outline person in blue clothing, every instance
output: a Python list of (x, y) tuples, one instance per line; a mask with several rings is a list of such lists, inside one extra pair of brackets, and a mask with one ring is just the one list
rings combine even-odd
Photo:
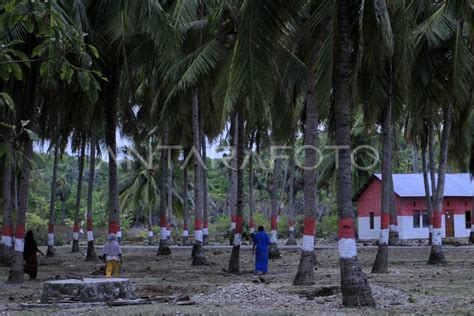
[(267, 235), (264, 230), (264, 226), (259, 226), (257, 232), (254, 237), (253, 248), (253, 252), (255, 255), (255, 274), (260, 272), (264, 274), (268, 272), (268, 248), (270, 241)]

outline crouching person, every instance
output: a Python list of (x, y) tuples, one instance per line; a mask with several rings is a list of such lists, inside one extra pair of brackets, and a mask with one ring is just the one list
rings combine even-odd
[(110, 234), (108, 242), (104, 245), (103, 252), (104, 255), (103, 258), (106, 264), (106, 277), (112, 277), (110, 276), (118, 277), (120, 274), (120, 265), (122, 261), (121, 253), (121, 249), (119, 244), (117, 241), (117, 236), (114, 234)]

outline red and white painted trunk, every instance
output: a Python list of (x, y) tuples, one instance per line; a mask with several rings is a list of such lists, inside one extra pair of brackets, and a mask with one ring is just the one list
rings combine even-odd
[(8, 247), (13, 247), (13, 239), (12, 237), (13, 233), (12, 226), (10, 225), (4, 225), (2, 229), (2, 234), (1, 243), (4, 245)]
[(272, 243), (276, 243), (277, 241), (277, 232), (278, 216), (275, 215), (271, 217), (271, 231), (270, 242)]
[(162, 215), (160, 219), (160, 240), (167, 240), (168, 236), (168, 225), (167, 221), (166, 214), (162, 214)]
[(231, 221), (230, 230), (233, 231), (236, 229), (236, 216), (233, 214), (231, 214)]
[(54, 225), (55, 224), (49, 224), (48, 227), (48, 246), (53, 247), (54, 247), (55, 243)]
[(251, 235), (253, 233), (255, 233), (255, 223), (253, 217), (249, 219), (249, 227)]
[(288, 222), (288, 229), (290, 232), (294, 232), (295, 230), (295, 222), (290, 220)]
[[(382, 213), (381, 216), (381, 227), (379, 239), (379, 245), (388, 245), (389, 237), (389, 215), (385, 213)], [(391, 226), (395, 226), (396, 228), (396, 224)]]
[(338, 227), (338, 239), (339, 237), (338, 245), (339, 257), (342, 259), (352, 259), (357, 257), (357, 250), (355, 238), (355, 234), (354, 223), (353, 219), (349, 218), (343, 218), (339, 220)]
[(204, 221), (203, 226), (203, 236), (208, 236), (209, 234), (208, 226), (208, 222), (206, 221)]
[(73, 234), (72, 236), (74, 241), (78, 241), (79, 239), (79, 226), (78, 224), (74, 224), (73, 227)]
[(203, 238), (202, 223), (200, 220), (195, 220), (194, 229), (195, 229), (194, 233), (195, 241), (202, 243), (203, 242)]
[(243, 229), (243, 217), (241, 216), (236, 216), (236, 224), (233, 242), (234, 247), (235, 246), (240, 246), (241, 244)]
[(171, 235), (171, 225), (168, 221), (166, 228), (166, 238), (169, 239), (170, 239)]
[(182, 236), (184, 237), (188, 237), (189, 235), (189, 228), (187, 223), (186, 222), (183, 226), (183, 232)]
[(91, 219), (87, 219), (87, 241), (89, 242), (94, 240), (93, 227), (93, 220)]
[(303, 251), (314, 251), (314, 246), (315, 226), (315, 218), (313, 217), (309, 217), (304, 219), (303, 239), (302, 248)]
[(117, 221), (113, 219), (109, 220), (109, 226), (108, 233), (111, 234), (116, 234), (118, 236), (119, 227)]
[(442, 216), (441, 212), (436, 209), (434, 209), (433, 214), (433, 237), (432, 244), (435, 246), (441, 246), (442, 244), (442, 230), (441, 232), (442, 224)]
[(14, 251), (16, 252), (23, 253), (24, 251), (24, 246), (25, 230), (25, 226), (23, 225), (18, 225), (16, 228), (15, 232), (15, 236)]

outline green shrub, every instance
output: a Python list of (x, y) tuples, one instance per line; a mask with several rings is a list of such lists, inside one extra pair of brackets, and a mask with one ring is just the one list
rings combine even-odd
[(337, 232), (337, 226), (338, 218), (337, 214), (332, 214), (334, 215), (327, 215), (322, 217), (320, 223), (318, 223), (319, 225), (316, 230), (316, 236), (322, 238), (327, 238), (332, 236), (336, 234)]

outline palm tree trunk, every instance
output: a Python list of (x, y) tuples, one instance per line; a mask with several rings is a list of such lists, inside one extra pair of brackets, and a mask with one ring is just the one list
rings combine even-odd
[(446, 172), (450, 130), (451, 126), (451, 116), (452, 106), (449, 104), (443, 108), (443, 127), (441, 139), (440, 150), (439, 164), (438, 179), (436, 191), (436, 199), (433, 208), (433, 237), (431, 251), (428, 263), (431, 264), (445, 264), (447, 263), (443, 253), (441, 233), (442, 223), (442, 205), (444, 194), (444, 189)]
[[(207, 180), (208, 174), (206, 168), (203, 168), (202, 172), (203, 188), (203, 245), (208, 245), (208, 234), (209, 236), (208, 227), (208, 187)], [(206, 139), (206, 135), (204, 134), (203, 121), (203, 115), (199, 115), (200, 123), (200, 132), (202, 152), (202, 158), (205, 165), (207, 166), (207, 160)]]
[(33, 151), (32, 140), (27, 135), (23, 135), (21, 142), (23, 146), (23, 158), (20, 179), (19, 178), (18, 199), (18, 205), (16, 218), (15, 241), (13, 259), (8, 280), (9, 283), (19, 283), (23, 282), (24, 270), (24, 261), (23, 256), (26, 218), (26, 214), (28, 207), (29, 182), (30, 176), (30, 163), (33, 157)]
[(119, 66), (115, 65), (111, 71), (111, 73), (108, 78), (107, 89), (104, 97), (105, 103), (104, 109), (105, 119), (105, 138), (108, 148), (109, 156), (108, 189), (108, 207), (109, 225), (108, 230), (109, 234), (116, 234), (120, 243), (122, 235), (120, 225), (120, 215), (119, 198), (118, 183), (117, 150), (116, 138), (117, 122), (117, 96), (119, 85)]
[(389, 224), (390, 222), (389, 229), (389, 246), (395, 246), (400, 244), (398, 225), (398, 217), (396, 205), (395, 195), (394, 190), (393, 175), (391, 172), (390, 186), (390, 190), (391, 194), (390, 199), (390, 213)]
[(431, 237), (428, 244), (432, 245), (433, 229), (433, 225), (434, 209), (436, 206), (436, 201), (437, 187), (435, 175), (435, 147), (434, 126), (433, 122), (430, 118), (428, 125), (428, 161), (430, 173), (431, 191), (431, 198), (432, 210), (429, 214), (429, 230)]
[(65, 224), (66, 210), (66, 200), (68, 199), (62, 198), (61, 203), (61, 225), (64, 225)]
[[(13, 230), (12, 223), (13, 225), (12, 216), (13, 211), (12, 190), (12, 164), (7, 162), (7, 159), (3, 159), (2, 164), (2, 181), (1, 186), (2, 190), (3, 210), (2, 233), (2, 237), (0, 247), (0, 265), (9, 266), (11, 263), (13, 252)], [(7, 152), (12, 152), (12, 146), (10, 141), (6, 142), (7, 148)]]
[(389, 232), (389, 223), (391, 199), (392, 195), (391, 189), (392, 171), (392, 65), (388, 64), (388, 79), (387, 104), (384, 113), (384, 118), (382, 124), (382, 143), (383, 147), (382, 158), (382, 183), (381, 206), (381, 221), (379, 243), (376, 258), (373, 264), (372, 273), (388, 273), (388, 254)]
[(153, 215), (153, 209), (151, 206), (148, 210), (147, 217), (148, 236), (148, 245), (151, 246), (154, 244), (154, 234), (152, 229), (153, 223), (152, 217)]
[(240, 249), (243, 230), (243, 211), (244, 207), (243, 190), (243, 169), (241, 167), (243, 162), (244, 148), (244, 112), (241, 108), (237, 116), (237, 149), (236, 164), (237, 168), (236, 175), (237, 173), (236, 200), (236, 226), (233, 241), (233, 247), (229, 264), (228, 273), (240, 274)]
[(207, 264), (207, 259), (204, 252), (202, 228), (203, 206), (202, 181), (202, 171), (198, 155), (199, 155), (200, 143), (199, 120), (199, 99), (198, 92), (194, 91), (192, 97), (192, 118), (193, 140), (193, 150), (196, 156), (194, 158), (194, 184), (195, 206), (194, 241), (192, 253), (192, 265), (199, 266)]
[[(426, 149), (427, 145), (426, 141), (422, 141), (421, 146), (422, 146), (421, 151), (422, 166), (424, 185), (426, 201), (427, 208), (429, 219), (433, 213), (433, 208), (430, 188), (428, 176), (428, 171), (426, 153)], [(429, 237), (429, 245), (433, 244), (432, 243), (432, 226), (430, 222)]]
[(314, 261), (314, 243), (315, 227), (317, 180), (316, 165), (316, 153), (315, 149), (317, 145), (318, 111), (315, 92), (315, 82), (313, 73), (308, 71), (307, 79), (306, 106), (306, 112), (305, 135), (304, 139), (305, 143), (304, 193), (304, 220), (303, 243), (298, 271), (292, 285), (311, 285), (315, 283), (313, 271)]
[[(278, 248), (277, 239), (278, 214), (278, 197), (279, 175), (280, 167), (281, 163), (281, 159), (275, 159), (273, 173), (272, 177), (271, 196), (271, 233), (269, 251), (269, 259), (275, 259), (282, 258)], [(276, 154), (278, 157), (278, 149)]]
[(295, 165), (295, 159), (294, 155), (295, 151), (295, 134), (292, 130), (292, 134), (290, 140), (291, 145), (292, 143), (292, 148), (289, 163), (289, 178), (288, 201), (289, 206), (288, 227), (288, 240), (286, 245), (296, 245), (295, 232), (295, 224), (296, 220), (295, 216), (294, 193), (295, 169), (294, 171)]
[(347, 307), (366, 306), (376, 306), (373, 298), (369, 284), (358, 260), (355, 239), (354, 211), (352, 204), (351, 145), (351, 90), (350, 86), (351, 56), (349, 4), (349, 0), (336, 0), (337, 27), (334, 57), (334, 91), (335, 135), (336, 146), (340, 146), (338, 151), (339, 157), (339, 166), (336, 177), (337, 195), (337, 204), (339, 219), (338, 227), (341, 286), (343, 305)]
[(96, 143), (94, 133), (92, 133), (90, 148), (89, 174), (88, 184), (87, 207), (87, 237), (88, 245), (87, 250), (86, 261), (98, 261), (98, 259), (95, 250), (93, 228), (93, 195), (95, 175), (96, 153)]
[[(159, 247), (157, 255), (170, 255), (171, 253), (169, 246), (167, 230), (168, 229), (167, 218), (167, 190), (168, 172), (167, 159), (168, 149), (162, 149), (160, 159), (161, 170), (160, 189), (160, 236)], [(166, 146), (168, 143), (169, 135), (169, 131), (167, 126), (166, 126), (162, 136), (162, 146)]]
[[(182, 196), (183, 202), (183, 245), (185, 246), (189, 244), (189, 224), (188, 203), (188, 178), (187, 165), (183, 170), (183, 198)], [(188, 151), (190, 150), (185, 150), (185, 155), (190, 152)]]
[(54, 256), (55, 251), (54, 246), (54, 231), (56, 220), (56, 194), (57, 180), (59, 157), (59, 149), (60, 143), (59, 138), (54, 145), (54, 152), (53, 171), (51, 183), (50, 207), (50, 211), (48, 229), (48, 239), (47, 256)]
[(171, 164), (169, 167), (167, 174), (168, 179), (167, 180), (167, 206), (168, 214), (167, 231), (167, 235), (168, 245), (172, 244), (171, 233), (172, 226), (173, 220), (173, 190), (172, 192), (173, 184), (173, 163), (171, 160)]
[(232, 158), (230, 174), (229, 200), (229, 204), (231, 213), (231, 222), (230, 237), (229, 239), (230, 245), (233, 245), (233, 239), (235, 235), (236, 223), (236, 215), (237, 193), (237, 153), (236, 155), (238, 144), (238, 116), (237, 112), (235, 112), (233, 121), (233, 125), (231, 129), (231, 138), (230, 143), (232, 144), (234, 153), (234, 157)]
[(78, 162), (78, 169), (79, 171), (78, 180), (75, 210), (74, 216), (73, 233), (73, 237), (72, 252), (79, 252), (79, 229), (81, 198), (82, 189), (83, 173), (85, 157), (85, 148), (86, 142), (85, 138), (81, 140), (81, 145), (80, 154)]
[(413, 168), (413, 172), (415, 173), (419, 173), (419, 169), (418, 160), (419, 160), (418, 153), (418, 147), (416, 143), (417, 142), (413, 142), (412, 147), (411, 145), (412, 153), (412, 157), (413, 163), (412, 161)]
[(248, 181), (249, 181), (248, 185), (249, 193), (249, 221), (250, 239), (250, 243), (253, 243), (253, 238), (255, 234), (254, 210), (253, 185), (254, 180), (253, 159), (253, 150), (252, 150), (254, 139), (252, 136), (249, 146), (249, 159), (248, 168), (249, 176)]

